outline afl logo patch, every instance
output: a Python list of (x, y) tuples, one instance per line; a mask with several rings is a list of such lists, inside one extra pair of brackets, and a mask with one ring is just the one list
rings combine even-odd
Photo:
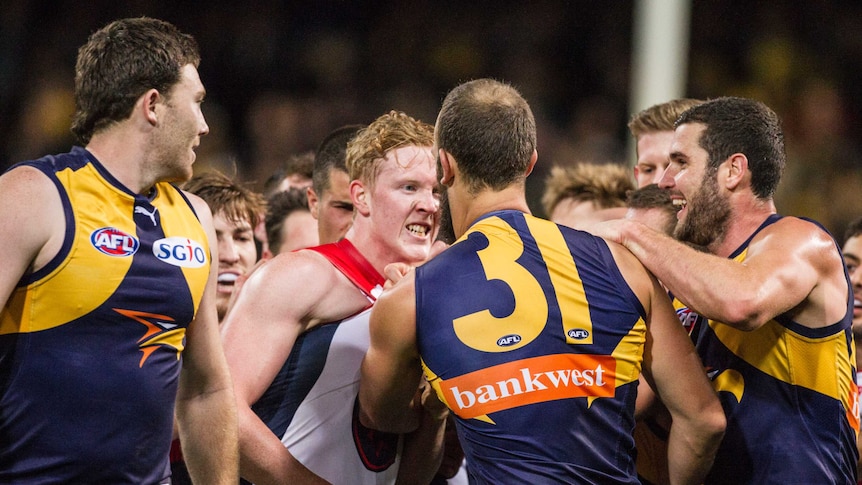
[(700, 318), (700, 315), (686, 307), (676, 309), (676, 313), (680, 321), (685, 329), (690, 333), (695, 324), (697, 323)]
[(589, 332), (585, 329), (570, 329), (567, 333), (568, 337), (577, 340), (581, 340), (585, 339), (589, 337)]
[(105, 254), (118, 257), (126, 257), (131, 256), (136, 253), (140, 244), (137, 238), (113, 227), (105, 227), (96, 230), (91, 233), (90, 238), (91, 243), (96, 249)]
[(188, 268), (195, 268), (202, 267), (207, 261), (206, 254), (201, 244), (188, 238), (176, 237), (158, 239), (153, 245), (153, 254), (160, 260), (171, 265)]
[(510, 334), (512, 335), (507, 335), (502, 337), (497, 340), (497, 345), (501, 347), (506, 347), (514, 345), (518, 343), (522, 340), (520, 335), (514, 334)]

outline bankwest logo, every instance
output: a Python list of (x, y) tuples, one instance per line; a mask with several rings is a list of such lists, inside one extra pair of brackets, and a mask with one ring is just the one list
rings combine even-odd
[(584, 397), (610, 397), (614, 395), (616, 376), (616, 363), (613, 357), (604, 355), (556, 354), (506, 363), (442, 381), (440, 387), (447, 401), (457, 415), (465, 419), (469, 419), (495, 412), (531, 404), (561, 399)]

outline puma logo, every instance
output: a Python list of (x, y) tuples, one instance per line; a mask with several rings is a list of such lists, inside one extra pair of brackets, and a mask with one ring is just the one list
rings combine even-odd
[(144, 208), (140, 206), (135, 206), (134, 211), (134, 213), (138, 213), (143, 214), (149, 217), (155, 227), (157, 224), (155, 218), (155, 214), (158, 209), (154, 207), (152, 212), (148, 211)]

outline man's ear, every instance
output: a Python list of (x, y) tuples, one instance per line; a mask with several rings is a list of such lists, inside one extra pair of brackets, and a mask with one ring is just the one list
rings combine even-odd
[(724, 185), (728, 190), (735, 190), (749, 173), (747, 157), (741, 153), (736, 153), (732, 155), (724, 162), (726, 173)]
[(454, 164), (450, 154), (443, 149), (439, 149), (438, 154), (438, 158), (441, 166), (442, 176), (440, 180), (440, 183), (446, 186), (451, 186), (454, 180), (455, 174), (455, 168), (452, 168)]
[(525, 176), (529, 176), (533, 169), (537, 161), (537, 151), (534, 149), (529, 163), (526, 171)]
[(155, 125), (159, 122), (160, 113), (157, 109), (160, 104), (165, 101), (157, 89), (150, 89), (140, 97), (135, 107), (136, 111), (140, 112), (144, 119), (151, 125)]
[(367, 189), (360, 180), (354, 180), (350, 182), (349, 190), (350, 188), (351, 197), (354, 207), (356, 213), (367, 217), (370, 213), (370, 207), (367, 199), (368, 193)]
[(312, 186), (306, 187), (306, 192), (309, 209), (310, 212), (315, 219), (319, 219), (319, 209), (318, 207), (319, 203), (319, 199)]

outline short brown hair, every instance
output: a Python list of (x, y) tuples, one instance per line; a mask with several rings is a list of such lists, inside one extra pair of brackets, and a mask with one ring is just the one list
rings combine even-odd
[(273, 254), (279, 254), (283, 242), (281, 234), (285, 221), (290, 214), (297, 211), (301, 211), (310, 212), (308, 205), (307, 195), (305, 190), (293, 187), (287, 190), (273, 193), (267, 199), (267, 208), (265, 222), (265, 226), (269, 247)]
[(546, 214), (549, 218), (554, 209), (562, 200), (571, 198), (577, 201), (593, 201), (598, 208), (604, 209), (625, 206), (627, 193), (635, 188), (628, 169), (619, 164), (613, 163), (598, 164), (594, 163), (581, 163), (574, 166), (565, 167), (559, 166), (552, 167), (550, 174), (546, 180), (545, 189), (542, 199), (542, 204)]
[(705, 150), (709, 156), (707, 167), (711, 174), (729, 157), (735, 153), (742, 153), (747, 157), (749, 170), (751, 174), (751, 189), (756, 197), (763, 200), (772, 198), (785, 168), (786, 159), (783, 130), (780, 119), (774, 111), (762, 102), (752, 99), (737, 97), (719, 97), (697, 105), (684, 112), (676, 122), (677, 126), (694, 123), (702, 124), (705, 128), (700, 136), (699, 146)]
[(200, 197), (208, 204), (213, 214), (223, 213), (227, 219), (234, 222), (246, 220), (251, 224), (252, 228), (256, 227), (264, 215), (266, 208), (266, 203), (262, 195), (243, 186), (221, 172), (215, 171), (209, 171), (196, 175), (183, 185), (183, 189)]
[(293, 154), (289, 156), (285, 163), (277, 168), (264, 184), (264, 195), (268, 197), (277, 192), (282, 181), (292, 176), (297, 175), (310, 181), (312, 180), (315, 155), (314, 151), (309, 150), (304, 152)]
[(115, 123), (128, 118), (137, 99), (150, 89), (155, 89), (167, 97), (175, 84), (180, 80), (182, 67), (190, 63), (197, 67), (200, 61), (197, 43), (192, 36), (183, 33), (170, 23), (145, 17), (117, 20), (96, 31), (78, 51), (75, 74), (75, 94), (76, 110), (70, 130), (84, 146), (89, 142), (93, 134)]
[(628, 127), (632, 135), (636, 139), (644, 134), (665, 131), (674, 131), (675, 127), (674, 124), (684, 111), (703, 102), (702, 100), (686, 98), (681, 98), (654, 105), (639, 112), (632, 116), (628, 124)]
[(486, 187), (498, 191), (516, 182), (523, 182), (533, 153), (536, 149), (536, 126), (533, 114), (527, 102), (513, 86), (491, 79), (479, 79), (461, 84), (450, 91), (443, 102), (438, 119), (437, 147), (446, 150), (457, 161), (460, 171), (469, 190), (474, 193)]
[(849, 224), (845, 231), (843, 241), (845, 244), (850, 238), (862, 235), (862, 217), (858, 217), (849, 223)]
[(654, 183), (629, 191), (626, 204), (629, 209), (640, 210), (659, 210), (665, 215), (666, 225), (660, 229), (666, 234), (672, 234), (677, 223), (677, 208), (673, 203), (669, 191), (660, 188)]
[(367, 184), (372, 185), (376, 177), (380, 163), (390, 151), (407, 146), (428, 147), (433, 146), (433, 126), (415, 119), (402, 112), (393, 110), (379, 117), (365, 128), (360, 130), (348, 143), (346, 155), (346, 164), (350, 180), (360, 180)]
[(346, 162), (346, 151), (349, 141), (365, 126), (360, 124), (350, 124), (338, 128), (329, 133), (323, 140), (318, 147), (314, 158), (312, 175), (313, 183), (313, 188), (318, 197), (322, 197), (324, 192), (330, 189), (330, 170), (339, 170), (347, 173)]

